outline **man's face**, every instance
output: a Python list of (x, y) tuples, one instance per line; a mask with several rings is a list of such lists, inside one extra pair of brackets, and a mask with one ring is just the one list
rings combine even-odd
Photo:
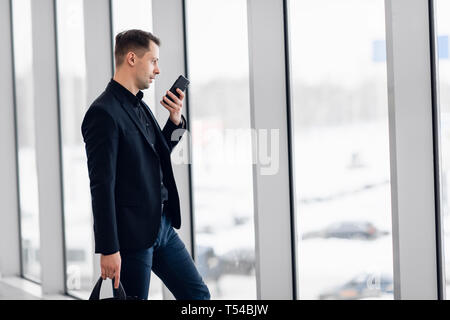
[(159, 56), (159, 48), (154, 42), (150, 41), (149, 49), (140, 59), (136, 54), (136, 62), (134, 66), (135, 70), (135, 82), (140, 91), (149, 88), (151, 82), (153, 82), (157, 74), (161, 73), (160, 72), (158, 64)]

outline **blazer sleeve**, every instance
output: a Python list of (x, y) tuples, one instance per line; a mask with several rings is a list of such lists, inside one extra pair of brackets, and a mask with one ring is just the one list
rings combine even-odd
[(81, 128), (86, 150), (88, 170), (90, 181), (90, 186), (94, 224), (95, 252), (107, 255), (119, 251), (119, 244), (116, 219), (115, 200), (115, 190), (116, 168), (118, 148), (118, 128), (115, 121), (108, 112), (100, 108), (95, 108), (91, 107), (87, 112), (84, 118)]
[(173, 123), (169, 118), (166, 123), (162, 131), (163, 135), (165, 138), (170, 149), (171, 152), (173, 149), (178, 143), (181, 139), (183, 135), (186, 130), (187, 125), (187, 121), (183, 115), (181, 115), (181, 122), (178, 126)]

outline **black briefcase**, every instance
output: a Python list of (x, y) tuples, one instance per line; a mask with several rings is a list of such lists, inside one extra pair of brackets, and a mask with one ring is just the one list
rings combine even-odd
[[(100, 277), (97, 282), (93, 289), (89, 298), (89, 300), (140, 300), (138, 297), (134, 296), (127, 296), (125, 291), (121, 283), (119, 281), (119, 285), (118, 289), (113, 288), (113, 297), (108, 298), (100, 299), (100, 292), (103, 281), (103, 277)], [(112, 282), (114, 285), (114, 279), (113, 277)]]

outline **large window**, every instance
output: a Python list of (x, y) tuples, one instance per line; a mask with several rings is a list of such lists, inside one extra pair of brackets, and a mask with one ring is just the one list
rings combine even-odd
[(292, 55), (294, 135), (296, 199), (297, 204), (299, 239), (298, 272), (299, 299), (393, 299), (393, 262), (392, 253), (389, 150), (384, 0), (319, 0), (313, 1), (295, 0), (289, 2)]
[(446, 291), (447, 300), (450, 294), (450, 221), (450, 209), (449, 205), (450, 193), (450, 104), (450, 65), (449, 50), (450, 22), (448, 19), (448, 13), (450, 9), (450, 1), (435, 0), (435, 3), (437, 16), (435, 17), (437, 26), (438, 52), (439, 93), (440, 111), (440, 116), (441, 162), (440, 164), (442, 193), (441, 206), (443, 221), (444, 234), (443, 243), (445, 251), (445, 255)]
[(39, 218), (39, 206), (36, 161), (34, 109), (32, 38), (31, 11), (31, 0), (12, 0), (13, 39), (14, 45), (15, 92), (17, 121), (16, 126), (18, 141), (18, 166), (20, 209), (20, 215), (22, 258), (22, 275), (37, 282), (41, 282), (41, 270), (39, 254), (40, 245)]
[(189, 101), (193, 152), (192, 162), (193, 199), (195, 234), (196, 238), (195, 259), (198, 268), (209, 288), (213, 299), (256, 299), (255, 257), (251, 146), (248, 60), (247, 11), (245, 0), (187, 0), (186, 5), (187, 35), (190, 85), (189, 92)]
[[(120, 32), (131, 29), (140, 29), (146, 31), (152, 32), (153, 28), (152, 15), (152, 2), (147, 0), (113, 0), (112, 3), (113, 29), (113, 40), (115, 39), (115, 35)], [(149, 299), (163, 299), (162, 290), (162, 282), (152, 271), (149, 292)], [(150, 108), (156, 117), (155, 110), (156, 112), (156, 104), (155, 93), (154, 85), (151, 85), (149, 89), (143, 90), (144, 95), (143, 99)], [(157, 106), (162, 107), (158, 102)]]
[(87, 298), (94, 282), (93, 267), (93, 256), (92, 217), (87, 164), (80, 126), (88, 105), (86, 99), (86, 79), (85, 48), (83, 10), (83, 0), (56, 0), (56, 7), (59, 82), (62, 146), (64, 205), (64, 212), (66, 255), (66, 266), (67, 290)]

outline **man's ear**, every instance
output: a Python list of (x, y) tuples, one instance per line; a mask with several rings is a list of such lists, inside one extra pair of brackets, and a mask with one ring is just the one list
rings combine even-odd
[(130, 61), (134, 64), (136, 60), (135, 58), (136, 58), (134, 53), (133, 52), (129, 52), (127, 55), (127, 61), (130, 60), (132, 60)]

